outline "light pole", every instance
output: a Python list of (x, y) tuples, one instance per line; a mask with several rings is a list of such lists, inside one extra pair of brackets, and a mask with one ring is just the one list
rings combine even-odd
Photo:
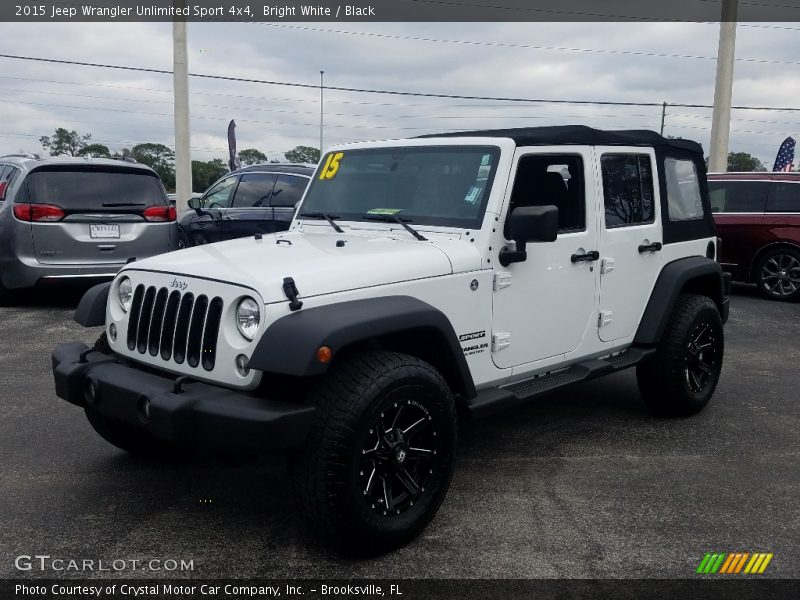
[(709, 161), (709, 172), (727, 172), (729, 147), (733, 78), (734, 71), (737, 6), (738, 0), (723, 0), (720, 27), (720, 34), (717, 61), (715, 90), (713, 111)]
[(320, 140), (319, 144), (320, 154), (320, 159), (323, 151), (323, 139), (324, 117), (324, 72), (322, 69), (320, 72), (320, 130), (319, 134)]
[(176, 208), (179, 213), (188, 207), (188, 201), (192, 194), (192, 184), (190, 144), (190, 129), (188, 83), (187, 22), (175, 20), (173, 24), (173, 75), (174, 99), (175, 153), (176, 196)]

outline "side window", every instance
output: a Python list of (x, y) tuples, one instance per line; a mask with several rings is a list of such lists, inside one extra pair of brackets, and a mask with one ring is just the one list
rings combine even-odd
[(732, 212), (751, 213), (761, 213), (765, 211), (769, 186), (769, 182), (709, 180), (708, 184), (712, 209), (713, 212), (728, 213)]
[[(583, 161), (581, 155), (530, 155), (520, 158), (510, 201), (509, 214), (517, 207), (554, 205), (558, 208), (559, 232), (581, 231), (585, 229), (586, 223), (584, 172)], [(510, 234), (506, 229), (505, 234), (508, 239)]]
[(234, 176), (223, 180), (206, 193), (203, 200), (203, 204), (205, 208), (228, 208), (230, 205), (231, 197), (233, 190), (238, 178)]
[(775, 181), (770, 184), (769, 198), (767, 204), (767, 212), (776, 212), (800, 213), (800, 183), (796, 183)]
[(670, 221), (682, 221), (702, 218), (704, 214), (698, 177), (695, 165), (691, 160), (683, 160), (671, 158), (666, 158), (664, 162), (664, 174), (666, 181), (668, 204), (668, 212)]
[(251, 173), (242, 175), (233, 200), (233, 206), (237, 208), (262, 207), (268, 207), (270, 198), (277, 175), (263, 173)]
[(654, 222), (655, 217), (653, 181), (651, 161), (649, 155), (631, 154), (604, 154), (601, 158), (605, 216), (606, 229)]
[(279, 175), (273, 190), (271, 205), (275, 207), (293, 207), (302, 197), (309, 182), (307, 178), (291, 175)]

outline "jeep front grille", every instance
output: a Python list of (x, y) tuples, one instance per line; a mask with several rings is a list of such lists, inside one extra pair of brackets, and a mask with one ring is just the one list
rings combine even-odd
[(129, 350), (138, 352), (143, 355), (147, 353), (154, 357), (158, 355), (164, 360), (196, 367), (200, 365), (207, 371), (213, 370), (215, 364), (218, 335), (222, 316), (223, 302), (220, 297), (209, 298), (205, 295), (195, 296), (191, 293), (182, 294), (178, 291), (169, 292), (166, 287), (157, 288), (153, 286), (146, 287), (140, 284), (136, 287), (131, 306), (127, 332), (127, 346)]

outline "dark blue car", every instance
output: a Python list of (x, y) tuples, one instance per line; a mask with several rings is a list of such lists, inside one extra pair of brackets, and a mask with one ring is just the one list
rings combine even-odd
[(266, 164), (245, 167), (226, 175), (210, 187), (200, 198), (193, 202), (197, 207), (184, 211), (178, 218), (178, 244), (180, 248), (248, 236), (260, 233), (271, 233), (287, 230), (292, 220), (297, 202), (301, 199), (315, 170), (313, 166), (290, 164)]

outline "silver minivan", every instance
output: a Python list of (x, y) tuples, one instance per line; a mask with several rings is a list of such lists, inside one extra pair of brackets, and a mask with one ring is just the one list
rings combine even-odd
[(0, 303), (14, 289), (28, 288), (54, 281), (112, 278), (123, 265), (134, 260), (174, 250), (177, 246), (176, 209), (168, 203), (164, 188), (157, 174), (149, 167), (125, 160), (82, 158), (40, 158), (34, 155), (0, 156)]

